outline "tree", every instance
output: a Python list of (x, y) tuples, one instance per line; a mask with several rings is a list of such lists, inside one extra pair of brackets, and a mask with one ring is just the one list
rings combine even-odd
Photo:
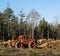
[(57, 28), (54, 26), (56, 25), (50, 24), (50, 36), (49, 37), (56, 40), (57, 34)]
[(48, 24), (47, 36), (49, 40), (50, 34), (50, 24)]
[[(13, 38), (18, 36), (18, 31), (20, 31), (18, 30), (19, 29), (18, 18), (14, 16), (13, 19), (10, 21), (10, 37), (13, 37)], [(15, 36), (13, 37), (13, 36)]]
[(4, 20), (5, 22), (4, 18), (4, 14), (0, 12), (0, 35), (1, 39), (0, 37), (1, 41), (3, 39), (4, 42)]
[(20, 15), (20, 19), (19, 28), (19, 35), (23, 35), (24, 33), (24, 25), (23, 18), (25, 17), (25, 13), (23, 13), (23, 8), (20, 12), (19, 17)]
[(60, 24), (58, 24), (57, 29), (57, 35), (58, 33), (57, 38), (58, 39), (60, 39)]
[(40, 17), (39, 13), (35, 10), (33, 8), (30, 13), (27, 15), (26, 19), (29, 20), (30, 24), (31, 22), (32, 28), (32, 38), (34, 38), (34, 27), (36, 26), (34, 26), (36, 23), (37, 19), (41, 18)]
[(34, 31), (34, 37), (36, 40), (39, 39), (38, 30), (38, 26), (36, 24)]
[(42, 36), (42, 39), (47, 37), (47, 36), (48, 24), (45, 20), (45, 19), (44, 17), (41, 21), (40, 19), (40, 22), (38, 26), (39, 35), (41, 35), (39, 37), (41, 38)]
[[(10, 8), (6, 8), (4, 11), (4, 16), (6, 24), (5, 28), (6, 27), (5, 31), (6, 39), (5, 37), (6, 40), (10, 39), (10, 22), (14, 14), (13, 15), (13, 10)], [(7, 38), (7, 36), (8, 36), (8, 37)]]

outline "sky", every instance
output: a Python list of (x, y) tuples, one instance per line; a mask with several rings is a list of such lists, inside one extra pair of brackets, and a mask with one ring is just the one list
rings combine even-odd
[[(26, 14), (26, 15), (33, 9), (34, 9), (42, 16), (40, 17), (44, 17), (47, 22), (48, 20), (48, 23), (51, 23), (55, 21), (55, 17), (56, 17), (60, 18), (60, 4), (60, 0), (0, 0), (0, 11), (4, 12), (3, 11), (9, 6), (14, 12), (16, 16), (17, 15), (18, 16), (21, 9), (23, 8), (23, 10)], [(57, 19), (58, 22), (60, 22), (60, 19), (59, 20)]]

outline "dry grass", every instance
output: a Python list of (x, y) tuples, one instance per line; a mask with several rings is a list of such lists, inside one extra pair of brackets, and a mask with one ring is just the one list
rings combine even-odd
[(4, 48), (2, 49), (1, 47), (0, 51), (0, 55), (15, 56), (38, 56), (49, 55), (47, 56), (52, 55), (57, 55), (55, 56), (60, 55), (60, 49), (45, 49), (47, 48), (43, 49), (36, 49), (38, 48), (34, 49), (32, 49), (26, 48), (28, 49), (17, 48), (19, 49), (11, 48)]

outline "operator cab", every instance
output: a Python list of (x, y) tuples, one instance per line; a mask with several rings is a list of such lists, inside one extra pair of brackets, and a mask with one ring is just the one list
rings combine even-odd
[(26, 40), (28, 40), (28, 36), (27, 35), (23, 35), (23, 39)]

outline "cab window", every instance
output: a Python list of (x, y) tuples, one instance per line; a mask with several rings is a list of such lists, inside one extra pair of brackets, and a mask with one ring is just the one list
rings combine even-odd
[(24, 41), (25, 40), (28, 40), (28, 36), (23, 36)]

